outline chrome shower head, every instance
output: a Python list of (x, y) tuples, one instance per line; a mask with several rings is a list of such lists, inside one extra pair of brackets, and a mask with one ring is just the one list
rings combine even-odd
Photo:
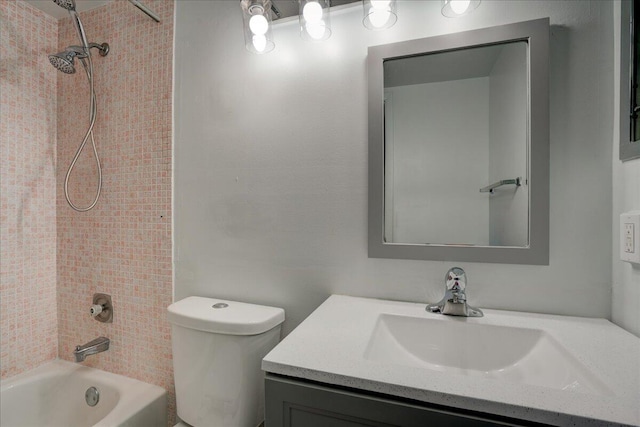
[(82, 58), (86, 57), (81, 47), (75, 46), (70, 46), (65, 49), (65, 51), (54, 54), (48, 56), (50, 62), (55, 68), (64, 73), (68, 74), (72, 74), (76, 72), (74, 64), (74, 58), (77, 57)]
[(86, 48), (88, 46), (88, 42), (79, 16), (76, 10), (75, 0), (53, 0), (54, 3), (68, 11), (72, 20), (74, 26), (77, 32), (82, 46)]
[(53, 0), (56, 4), (60, 6), (69, 11), (75, 11), (75, 0)]
[(50, 62), (55, 68), (64, 73), (68, 74), (72, 74), (76, 72), (73, 60), (75, 53), (66, 51), (62, 52), (48, 56)]
[(62, 52), (54, 54), (48, 56), (50, 62), (55, 68), (64, 73), (68, 74), (72, 74), (76, 72), (74, 62), (75, 58), (83, 59), (88, 57), (90, 48), (94, 48), (98, 49), (100, 56), (105, 56), (109, 53), (110, 47), (107, 43), (98, 44), (96, 43), (89, 43), (86, 50), (80, 46), (69, 46)]

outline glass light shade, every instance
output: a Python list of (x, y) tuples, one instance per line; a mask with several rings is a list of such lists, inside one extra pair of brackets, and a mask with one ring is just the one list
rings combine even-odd
[(442, 7), (441, 12), (443, 16), (450, 17), (458, 17), (463, 16), (470, 13), (477, 8), (480, 4), (482, 0), (442, 0)]
[(299, 12), (300, 34), (304, 40), (315, 41), (327, 40), (331, 35), (330, 14), (330, 0), (298, 0), (299, 6)]
[(241, 5), (243, 16), (245, 42), (245, 46), (248, 51), (258, 54), (262, 54), (272, 51), (275, 46), (273, 39), (271, 28), (271, 17), (270, 13), (271, 5), (271, 0), (242, 0)]
[(397, 22), (396, 0), (363, 0), (363, 13), (364, 11), (363, 25), (370, 30), (383, 30), (391, 27)]

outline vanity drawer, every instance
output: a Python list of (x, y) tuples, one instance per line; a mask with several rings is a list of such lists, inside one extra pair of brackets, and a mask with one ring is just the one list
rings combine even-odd
[(348, 389), (337, 388), (290, 378), (267, 374), (265, 382), (266, 388), (265, 427), (397, 427), (453, 426), (468, 427), (520, 426), (543, 426), (539, 424), (474, 413), (466, 413), (455, 408), (436, 407), (397, 400), (391, 397), (372, 395)]

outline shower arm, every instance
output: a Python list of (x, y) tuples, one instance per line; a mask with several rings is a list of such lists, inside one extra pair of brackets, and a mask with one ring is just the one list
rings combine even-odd
[(67, 51), (71, 51), (76, 53), (78, 58), (82, 59), (87, 57), (88, 55), (87, 53), (89, 49), (94, 48), (99, 50), (100, 56), (106, 56), (109, 52), (110, 46), (106, 43), (99, 44), (99, 43), (92, 42), (87, 44), (86, 48), (79, 46), (72, 45), (67, 47)]
[(159, 17), (153, 12), (137, 0), (130, 0), (128, 1), (156, 22), (159, 23), (161, 22)]
[(88, 44), (88, 48), (95, 48), (99, 50), (99, 55), (104, 57), (105, 56), (109, 53), (110, 46), (106, 43), (102, 43), (102, 44), (92, 42)]

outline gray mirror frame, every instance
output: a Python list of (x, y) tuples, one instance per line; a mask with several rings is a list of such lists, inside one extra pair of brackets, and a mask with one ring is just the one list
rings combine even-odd
[[(631, 70), (632, 66), (631, 61), (633, 45), (631, 39), (631, 20), (633, 5), (633, 1), (621, 1), (620, 47), (620, 123), (619, 160), (623, 162), (635, 159), (640, 158), (640, 141), (632, 142), (630, 129), (631, 125), (630, 115), (631, 113)], [(640, 26), (637, 22), (636, 27)]]
[[(368, 76), (369, 151), (368, 188), (368, 257), (381, 258), (518, 264), (549, 265), (549, 88), (549, 18), (529, 21), (384, 45), (369, 47), (367, 60)], [(529, 245), (525, 247), (459, 246), (440, 244), (421, 245), (384, 242), (384, 171), (383, 62), (388, 59), (488, 45), (514, 41), (527, 41), (529, 57), (528, 70), (530, 83), (529, 94), (529, 198)]]

